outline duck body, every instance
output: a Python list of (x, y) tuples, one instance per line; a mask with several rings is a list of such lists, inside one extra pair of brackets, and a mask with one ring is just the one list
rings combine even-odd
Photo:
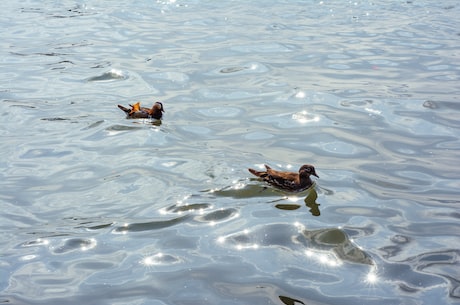
[(279, 189), (292, 192), (299, 192), (305, 190), (309, 188), (313, 185), (313, 181), (310, 178), (311, 174), (319, 178), (317, 174), (313, 165), (306, 164), (301, 166), (298, 173), (295, 172), (279, 171), (273, 169), (267, 165), (265, 165), (266, 171), (258, 171), (249, 167), (249, 172), (258, 177), (269, 184)]
[(151, 107), (153, 108), (141, 107), (139, 102), (136, 103), (132, 105), (128, 105), (132, 108), (128, 108), (118, 104), (118, 108), (125, 112), (127, 116), (127, 118), (131, 119), (144, 118), (151, 118), (159, 120), (161, 119), (164, 111), (163, 105), (161, 102), (157, 102)]

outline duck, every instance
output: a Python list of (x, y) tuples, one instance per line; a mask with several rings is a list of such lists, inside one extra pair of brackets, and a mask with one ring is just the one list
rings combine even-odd
[(163, 105), (161, 102), (157, 102), (151, 107), (153, 108), (141, 107), (139, 102), (136, 103), (132, 105), (128, 105), (132, 108), (128, 108), (118, 104), (118, 108), (125, 112), (127, 116), (127, 118), (151, 118), (159, 120), (161, 119), (164, 111)]
[(315, 170), (314, 166), (309, 164), (305, 164), (300, 167), (298, 173), (295, 172), (279, 171), (272, 169), (269, 165), (264, 165), (267, 171), (260, 171), (250, 168), (247, 170), (252, 174), (262, 179), (262, 180), (275, 187), (282, 190), (292, 192), (300, 192), (309, 188), (315, 183), (310, 179), (311, 175), (315, 176), (319, 178)]

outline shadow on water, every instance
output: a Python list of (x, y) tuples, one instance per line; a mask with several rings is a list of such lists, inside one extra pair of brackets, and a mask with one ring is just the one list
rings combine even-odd
[(221, 240), (221, 245), (232, 248), (240, 249), (248, 249), (252, 251), (265, 251), (265, 249), (278, 246), (281, 249), (289, 249), (294, 253), (303, 255), (311, 261), (326, 266), (333, 268), (337, 267), (346, 263), (352, 263), (364, 265), (374, 265), (372, 258), (364, 251), (354, 244), (345, 231), (339, 228), (308, 229), (300, 224), (279, 224), (273, 224), (253, 227), (225, 236)]
[(304, 242), (305, 242), (315, 249), (325, 251), (331, 251), (335, 253), (340, 260), (349, 262), (369, 265), (373, 265), (373, 261), (368, 255), (368, 254), (352, 243), (347, 234), (342, 230), (338, 228), (325, 228), (327, 229), (311, 230), (305, 230), (300, 238), (301, 239), (305, 238)]
[(218, 197), (229, 197), (237, 199), (251, 198), (258, 197), (275, 197), (280, 196), (281, 192), (273, 188), (270, 188), (266, 186), (262, 186), (258, 184), (246, 184), (240, 181), (230, 186), (225, 187), (220, 189), (211, 189), (205, 190), (202, 192), (210, 193)]

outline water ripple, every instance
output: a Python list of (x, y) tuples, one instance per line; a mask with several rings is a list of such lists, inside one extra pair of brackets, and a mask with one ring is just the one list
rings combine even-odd
[(182, 223), (190, 217), (187, 215), (184, 216), (166, 220), (161, 220), (151, 221), (140, 223), (131, 223), (125, 224), (117, 227), (112, 231), (116, 234), (124, 234), (134, 232), (138, 232), (154, 230), (158, 230), (172, 226)]
[(234, 107), (211, 107), (213, 108), (199, 109), (197, 110), (199, 113), (207, 117), (218, 118), (225, 118), (236, 117), (240, 115), (243, 111), (244, 110)]
[(206, 222), (214, 224), (221, 222), (226, 221), (239, 216), (239, 213), (237, 209), (229, 208), (227, 209), (221, 209), (207, 213), (204, 215), (196, 217), (196, 220), (202, 222)]
[(128, 78), (128, 76), (123, 72), (119, 70), (113, 69), (100, 75), (91, 77), (86, 80), (89, 82), (107, 82), (119, 80), (124, 80)]
[(68, 252), (77, 250), (84, 251), (89, 250), (97, 246), (97, 241), (93, 239), (80, 239), (72, 238), (65, 241), (64, 244), (54, 247), (53, 252), (56, 254), (62, 254)]

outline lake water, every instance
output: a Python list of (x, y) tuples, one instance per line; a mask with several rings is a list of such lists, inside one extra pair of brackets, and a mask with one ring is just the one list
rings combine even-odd
[[(460, 153), (460, 4), (456, 1), (198, 1), (6, 1), (1, 2), (0, 95), (1, 134), (0, 167), (0, 304), (342, 304), (460, 304), (460, 173), (458, 168)], [(295, 171), (304, 163), (314, 164), (319, 175), (315, 187), (297, 195), (280, 192), (251, 177), (246, 168), (268, 164), (275, 168)], [(160, 99), (166, 111), (161, 122), (127, 119), (116, 105), (140, 102), (147, 107)]]

